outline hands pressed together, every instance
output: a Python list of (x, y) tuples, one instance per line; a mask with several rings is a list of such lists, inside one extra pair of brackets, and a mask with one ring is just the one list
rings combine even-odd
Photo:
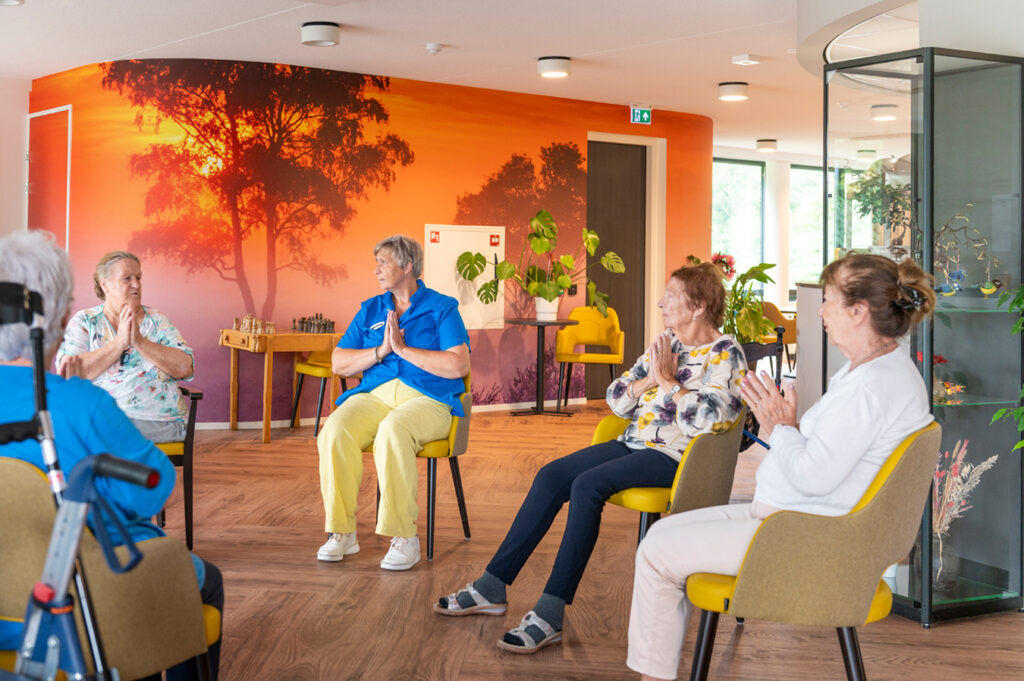
[(383, 340), (379, 350), (379, 357), (382, 359), (392, 352), (394, 352), (400, 356), (406, 347), (404, 339), (404, 331), (399, 328), (398, 315), (395, 310), (389, 310), (387, 314), (386, 322)]
[(633, 381), (629, 386), (630, 395), (637, 398), (645, 392), (656, 386), (660, 386), (666, 392), (670, 390), (672, 386), (677, 385), (676, 372), (678, 368), (678, 353), (672, 352), (672, 340), (666, 335), (659, 335), (652, 343), (649, 349), (650, 361), (650, 373), (644, 378)]
[(741, 394), (760, 425), (760, 434), (766, 439), (770, 437), (776, 425), (785, 425), (796, 427), (797, 396), (794, 386), (789, 386), (784, 394), (780, 392), (767, 372), (762, 372), (758, 375), (756, 371), (747, 371), (740, 388)]

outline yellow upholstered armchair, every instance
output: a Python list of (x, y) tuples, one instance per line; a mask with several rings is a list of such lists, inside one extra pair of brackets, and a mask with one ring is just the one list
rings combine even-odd
[(690, 679), (706, 680), (719, 613), (791, 624), (836, 627), (849, 681), (866, 679), (855, 628), (888, 616), (892, 603), (892, 592), (881, 577), (886, 568), (906, 556), (914, 540), (928, 493), (941, 437), (940, 425), (933, 423), (907, 437), (891, 454), (858, 504), (846, 516), (828, 517), (789, 511), (775, 512), (764, 521), (753, 538), (737, 575), (698, 573), (689, 576), (686, 582), (688, 600), (702, 610)]
[[(108, 665), (119, 670), (122, 681), (143, 678), (194, 657), (199, 678), (209, 678), (207, 650), (220, 636), (220, 614), (215, 608), (201, 604), (193, 563), (186, 546), (176, 539), (161, 536), (138, 544), (145, 557), (133, 570), (118, 575), (110, 571), (92, 534), (86, 530), (81, 538), (80, 555), (89, 586), (92, 607), (101, 633)], [(16, 459), (0, 456), (0, 534), (0, 619), (22, 620), (32, 587), (41, 576), (56, 514), (54, 500), (44, 475), (35, 466)], [(0, 669), (13, 665), (14, 651), (0, 651)], [(120, 560), (125, 561), (127, 553), (119, 547)], [(79, 621), (79, 639), (85, 641), (83, 629)], [(75, 593), (76, 604), (82, 602)]]
[[(745, 413), (745, 409), (727, 430), (720, 433), (701, 434), (691, 440), (681, 458), (671, 487), (638, 487), (622, 490), (609, 497), (608, 503), (641, 512), (638, 534), (638, 543), (642, 540), (650, 526), (664, 513), (676, 513), (705, 507), (725, 504), (729, 501), (740, 444)], [(611, 415), (604, 418), (595, 430), (591, 445), (611, 440), (619, 436), (629, 423), (628, 419)]]
[[(560, 363), (559, 374), (557, 408), (562, 400), (564, 380), (564, 402), (567, 403), (572, 375), (572, 367), (573, 363), (592, 364), (605, 364), (609, 366), (611, 380), (615, 379), (616, 369), (623, 361), (624, 343), (624, 332), (620, 329), (618, 317), (614, 309), (607, 308), (608, 317), (604, 317), (594, 306), (576, 307), (570, 312), (569, 319), (577, 322), (577, 325), (568, 326), (558, 330), (555, 337), (555, 361)], [(588, 346), (606, 347), (608, 352), (593, 352)], [(583, 347), (577, 352), (578, 345)]]

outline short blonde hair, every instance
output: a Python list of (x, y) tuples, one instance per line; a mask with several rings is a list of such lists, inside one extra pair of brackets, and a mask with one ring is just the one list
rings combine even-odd
[(97, 265), (93, 275), (95, 292), (100, 300), (105, 300), (105, 295), (99, 282), (108, 280), (112, 268), (118, 261), (126, 259), (132, 260), (141, 266), (139, 258), (130, 252), (118, 250), (106, 253), (100, 260)]

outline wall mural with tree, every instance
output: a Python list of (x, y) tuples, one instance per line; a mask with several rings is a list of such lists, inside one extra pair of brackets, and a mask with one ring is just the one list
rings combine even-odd
[[(507, 226), (507, 256), (518, 254), (529, 218), (542, 208), (552, 212), (567, 238), (577, 240), (586, 220), (586, 145), (589, 131), (658, 137), (668, 141), (666, 201), (666, 270), (675, 269), (686, 253), (710, 254), (711, 120), (683, 113), (661, 112), (652, 126), (631, 127), (621, 106), (276, 64), (183, 59), (122, 61), (86, 66), (34, 80), (30, 103), (32, 113), (70, 105), (68, 121), (33, 118), (31, 160), (62, 158), (70, 123), (72, 136), (69, 188), (63, 172), (34, 172), (30, 198), (29, 226), (64, 234), (63, 212), (42, 209), (68, 200), (68, 246), (76, 276), (76, 307), (96, 305), (91, 283), (94, 265), (106, 251), (128, 247), (143, 258), (144, 303), (169, 315), (196, 352), (196, 386), (204, 391), (200, 422), (227, 422), (228, 351), (218, 346), (218, 330), (248, 311), (288, 329), (292, 318), (320, 312), (345, 328), (363, 300), (381, 291), (373, 273), (372, 245), (398, 232), (423, 240), (425, 224), (495, 224)], [(476, 403), (482, 405), (533, 400), (534, 330), (507, 325), (504, 329), (470, 331)], [(240, 353), (239, 420), (258, 421), (261, 412), (261, 357)], [(275, 362), (273, 420), (286, 420), (290, 410), (291, 363), (282, 356)], [(585, 300), (583, 293), (562, 303), (562, 314)], [(549, 365), (549, 395), (553, 397), (556, 371)], [(302, 415), (312, 415), (314, 399), (306, 398)], [(509, 306), (506, 314), (526, 314)]]

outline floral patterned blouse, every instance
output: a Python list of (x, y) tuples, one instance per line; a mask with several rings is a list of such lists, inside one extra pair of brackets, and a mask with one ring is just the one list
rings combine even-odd
[(688, 392), (676, 403), (659, 385), (649, 389), (637, 399), (630, 398), (627, 388), (633, 381), (645, 379), (650, 371), (650, 352), (645, 352), (631, 368), (609, 386), (606, 398), (611, 410), (617, 415), (632, 420), (619, 440), (634, 448), (649, 448), (663, 452), (678, 462), (691, 439), (701, 433), (724, 431), (736, 419), (743, 406), (738, 388), (747, 368), (742, 348), (732, 336), (723, 334), (708, 344), (691, 347), (683, 345), (667, 330), (672, 342), (672, 351), (678, 354), (679, 362), (676, 379)]
[[(187, 414), (187, 406), (178, 388), (178, 381), (144, 358), (133, 347), (128, 354), (94, 379), (93, 383), (108, 392), (130, 419), (152, 421), (184, 421)], [(77, 312), (69, 322), (55, 362), (59, 366), (65, 356), (72, 356), (96, 350), (115, 339), (116, 331), (103, 313), (103, 305)], [(181, 350), (194, 359), (193, 351), (167, 317), (154, 309), (143, 306), (145, 316), (140, 325), (140, 331), (148, 340)]]

